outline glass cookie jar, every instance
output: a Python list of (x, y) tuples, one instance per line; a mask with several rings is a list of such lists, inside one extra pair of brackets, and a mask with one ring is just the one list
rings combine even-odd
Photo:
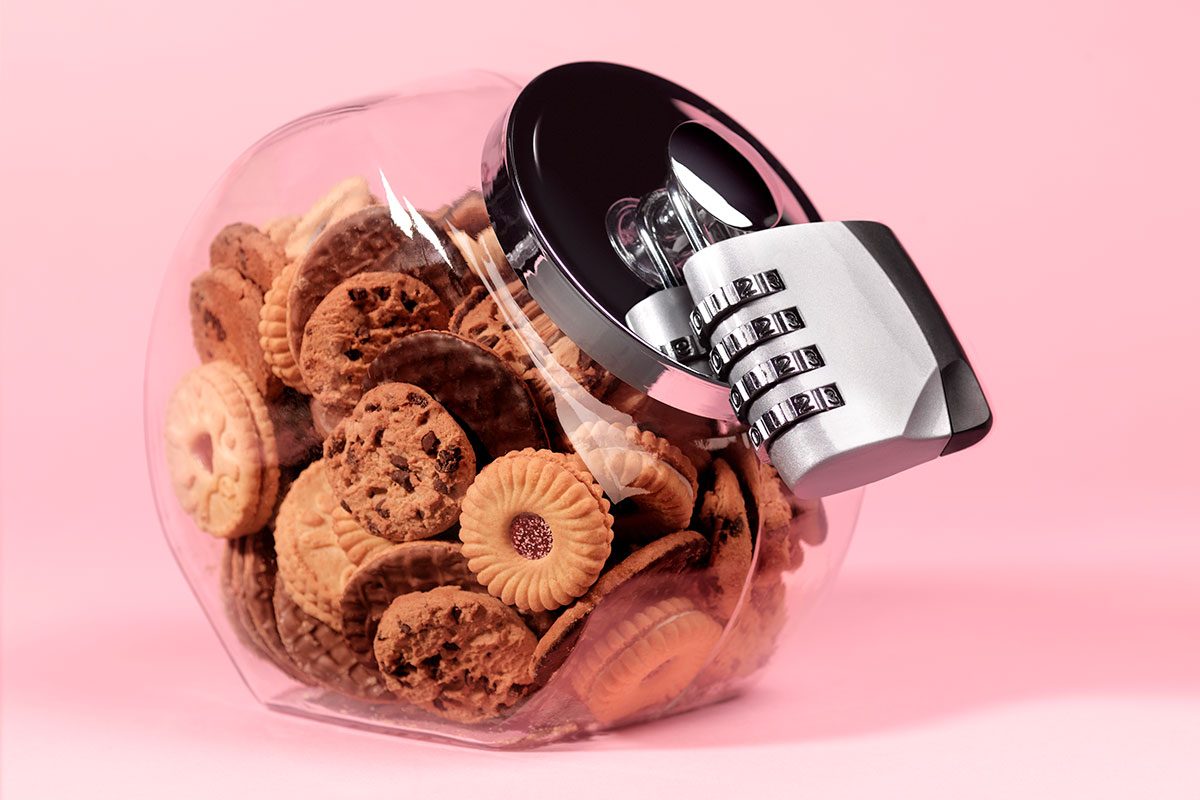
[[(728, 388), (680, 337), (638, 318), (641, 301), (676, 287), (671, 276), (690, 246), (679, 220), (654, 205), (668, 182), (663, 137), (684, 123), (700, 124), (736, 143), (764, 178), (783, 224), (817, 218), (797, 183), (752, 136), (710, 104), (665, 80), (612, 65), (571, 65), (521, 87), (491, 74), (471, 73), (312, 114), (271, 133), (238, 159), (207, 197), (179, 244), (161, 289), (146, 368), (146, 434), (153, 486), (164, 531), (180, 567), (253, 695), (273, 709), (349, 725), (489, 747), (527, 747), (661, 717), (738, 694), (765, 668), (787, 632), (837, 571), (854, 527), (861, 489), (813, 500), (795, 498), (774, 468), (758, 458), (728, 401)], [(572, 91), (546, 91), (557, 80), (569, 80)]]

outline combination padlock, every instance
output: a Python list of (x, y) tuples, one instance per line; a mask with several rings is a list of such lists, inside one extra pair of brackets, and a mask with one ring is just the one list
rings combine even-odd
[(485, 163), (485, 195), (499, 239), (534, 298), (572, 339), (624, 381), (679, 409), (729, 422), (729, 431), (743, 430), (762, 458), (770, 460), (798, 497), (821, 497), (860, 486), (978, 442), (990, 429), (991, 413), (978, 380), (932, 293), (890, 229), (875, 222), (823, 222), (795, 180), (755, 138), (708, 102), (660, 77), (612, 64), (575, 64), (551, 70), (529, 84), (493, 133)]

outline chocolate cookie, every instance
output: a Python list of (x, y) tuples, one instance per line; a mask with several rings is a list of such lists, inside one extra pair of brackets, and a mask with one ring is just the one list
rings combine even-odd
[(301, 347), (299, 366), (305, 384), (314, 398), (327, 407), (349, 411), (361, 397), (363, 380), (371, 363), (389, 344), (406, 333), (433, 328), (445, 328), (450, 313), (430, 288), (420, 281), (404, 273), (386, 272), (364, 272), (351, 277), (337, 286), (321, 301), (306, 325)]
[(379, 672), (365, 664), (351, 651), (340, 633), (317, 619), (305, 613), (289, 596), (277, 579), (277, 585), (273, 595), (273, 603), (279, 636), (294, 666), (316, 684), (338, 692), (373, 701), (387, 701), (392, 699)]
[(660, 538), (637, 550), (600, 576), (590, 590), (564, 611), (538, 642), (534, 656), (535, 677), (539, 685), (544, 684), (563, 663), (574, 647), (586, 621), (604, 599), (622, 597), (628, 599), (659, 596), (676, 589), (677, 577), (697, 569), (708, 552), (709, 546), (704, 536), (691, 531), (682, 531)]
[(219, 232), (210, 245), (210, 265), (216, 269), (232, 269), (253, 282), (262, 293), (268, 291), (287, 263), (283, 248), (258, 228), (245, 223), (235, 223), (225, 227)]
[(403, 336), (377, 356), (370, 366), (363, 386), (365, 391), (383, 383), (397, 381), (420, 386), (441, 403), (477, 440), (489, 461), (511, 451), (529, 448), (540, 449), (548, 446), (546, 432), (531, 393), (519, 376), (489, 349), (459, 336), (441, 331), (424, 331)]
[(262, 291), (252, 281), (233, 269), (211, 269), (196, 277), (191, 284), (189, 302), (194, 346), (203, 364), (217, 360), (226, 360), (238, 365), (250, 376), (259, 393), (268, 400), (275, 397), (283, 388), (265, 360), (258, 331), (258, 325), (263, 299)]
[(484, 591), (468, 568), (459, 543), (432, 540), (396, 544), (373, 554), (364, 561), (347, 582), (341, 598), (341, 614), (344, 636), (349, 647), (370, 665), (375, 663), (373, 644), (380, 619), (395, 598), (413, 592), (424, 592), (443, 586), (454, 586), (480, 592)]
[(309, 210), (291, 224), (284, 242), (285, 252), (288, 259), (293, 261), (302, 257), (328, 226), (364, 208), (378, 204), (378, 200), (373, 196), (365, 179), (360, 176), (353, 176), (339, 182), (313, 204)]
[(267, 529), (254, 534), (228, 541), (223, 564), (223, 573), (231, 615), (238, 624), (244, 640), (270, 661), (299, 680), (310, 680), (296, 669), (281, 640), (276, 623), (273, 598), (276, 582), (276, 565), (273, 537)]
[(449, 309), (455, 307), (477, 281), (470, 273), (456, 249), (421, 216), (406, 220), (407, 228), (396, 225), (387, 206), (370, 206), (329, 226), (308, 250), (301, 261), (289, 294), (287, 317), (289, 344), (295, 357), (299, 358), (304, 332), (310, 318), (323, 299), (338, 285), (347, 279), (362, 272), (402, 272), (417, 278), (432, 289)]
[(713, 487), (703, 495), (695, 526), (710, 537), (711, 550), (708, 568), (708, 579), (704, 585), (704, 597), (707, 607), (721, 619), (728, 620), (738, 605), (752, 564), (753, 554), (752, 529), (747, 517), (747, 508), (738, 479), (732, 469), (724, 459), (718, 458), (713, 461)]
[(500, 716), (517, 704), (531, 687), (530, 659), (537, 639), (512, 609), (490, 596), (453, 587), (443, 587), (426, 592), (413, 592), (396, 598), (381, 618), (374, 644), (375, 657), (389, 689), (398, 698), (445, 718), (462, 722), (479, 722)]
[(446, 409), (420, 387), (403, 383), (386, 383), (366, 392), (352, 413), (337, 426), (324, 444), (330, 482), (343, 505), (370, 533), (399, 542), (431, 537), (448, 529), (458, 520), (461, 502), (475, 475), (475, 456), (466, 435)]

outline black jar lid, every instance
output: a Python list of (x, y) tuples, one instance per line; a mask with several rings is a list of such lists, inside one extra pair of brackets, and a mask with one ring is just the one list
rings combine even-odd
[(538, 304), (573, 341), (618, 378), (664, 403), (690, 413), (722, 420), (733, 418), (726, 384), (679, 362), (643, 341), (625, 322), (627, 312), (658, 289), (630, 269), (612, 245), (606, 220), (615, 203), (644, 196), (664, 186), (669, 172), (668, 146), (673, 132), (684, 122), (697, 121), (718, 132), (754, 163), (774, 195), (782, 224), (820, 220), (819, 216), (796, 181), (758, 140), (715, 106), (686, 89), (650, 73), (614, 64), (576, 63), (553, 68), (530, 81), (492, 131), (484, 150), (483, 185), (487, 206), (497, 237), (511, 264)]

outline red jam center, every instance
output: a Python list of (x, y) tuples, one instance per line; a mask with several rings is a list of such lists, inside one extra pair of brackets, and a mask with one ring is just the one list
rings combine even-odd
[(532, 513), (522, 513), (515, 516), (510, 523), (510, 536), (513, 546), (517, 553), (527, 559), (534, 560), (543, 558), (550, 553), (553, 543), (553, 537), (551, 529), (547, 522), (540, 516)]

